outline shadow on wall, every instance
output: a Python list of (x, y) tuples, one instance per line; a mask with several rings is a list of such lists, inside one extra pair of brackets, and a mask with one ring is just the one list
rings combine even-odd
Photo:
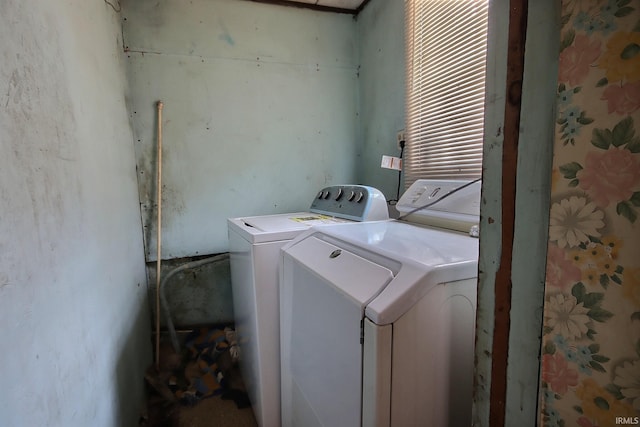
[(152, 362), (152, 344), (150, 334), (149, 312), (144, 300), (140, 300), (139, 308), (134, 321), (127, 332), (122, 338), (122, 344), (115, 369), (116, 389), (117, 395), (113, 399), (115, 405), (114, 409), (119, 417), (117, 425), (126, 426), (132, 426), (137, 425), (145, 405), (145, 379), (141, 375)]

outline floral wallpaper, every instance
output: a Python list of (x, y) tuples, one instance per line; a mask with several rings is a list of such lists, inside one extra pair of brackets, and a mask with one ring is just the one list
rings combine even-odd
[(595, 427), (623, 425), (640, 425), (640, 63), (640, 0), (563, 0), (559, 65), (558, 98), (546, 280), (540, 388), (540, 426)]

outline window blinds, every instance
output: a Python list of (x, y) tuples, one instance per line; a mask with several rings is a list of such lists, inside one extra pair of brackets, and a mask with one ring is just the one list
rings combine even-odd
[(485, 68), (487, 41), (488, 0), (406, 0), (407, 124), (407, 156), (405, 162), (405, 182), (406, 188), (418, 178), (476, 178), (481, 177), (485, 82)]

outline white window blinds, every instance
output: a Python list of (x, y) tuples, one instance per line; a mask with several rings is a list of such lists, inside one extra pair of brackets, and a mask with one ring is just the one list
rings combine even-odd
[(481, 176), (485, 82), (485, 67), (487, 43), (488, 0), (406, 0), (407, 105), (405, 183), (407, 187), (418, 178), (477, 178)]

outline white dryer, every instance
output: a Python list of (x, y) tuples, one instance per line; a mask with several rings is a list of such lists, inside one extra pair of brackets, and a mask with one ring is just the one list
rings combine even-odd
[[(282, 249), (280, 286), (282, 403), (282, 425), (299, 427), (412, 426), (470, 426), (471, 417), (477, 277), (478, 239), (468, 233), (476, 234), (479, 217), (480, 183), (465, 181), (436, 181), (420, 180), (413, 184), (400, 199), (397, 208), (406, 218), (399, 220), (328, 226), (307, 230)], [(415, 210), (432, 203), (428, 209)]]
[(361, 221), (388, 220), (388, 210), (385, 196), (375, 188), (357, 185), (341, 185), (324, 188), (313, 198), (309, 211), (274, 215), (245, 217), (228, 219), (228, 230), (230, 250), (230, 263), (235, 323), (240, 349), (240, 368), (258, 424), (262, 427), (280, 427), (280, 386), (278, 284), (277, 269), (281, 246), (312, 226)]

